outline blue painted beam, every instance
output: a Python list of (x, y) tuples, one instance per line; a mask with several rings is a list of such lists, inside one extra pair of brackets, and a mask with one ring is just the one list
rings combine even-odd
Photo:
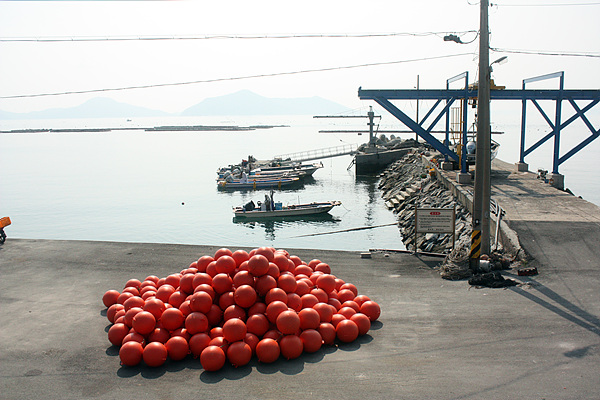
[(441, 103), (442, 99), (438, 99), (436, 103), (432, 106), (425, 116), (420, 120), (422, 121), (417, 121), (421, 126), (433, 112), (437, 106)]
[(562, 123), (560, 128), (563, 129), (578, 118), (581, 118), (588, 128), (593, 132), (595, 132), (595, 128), (593, 126), (589, 121), (585, 115), (586, 112), (600, 102), (600, 99), (595, 100), (582, 109), (581, 110), (574, 100), (568, 98), (568, 100), (576, 112), (573, 116), (563, 123)]
[(600, 130), (595, 129), (595, 128), (584, 114), (588, 110), (597, 104), (600, 100), (600, 99), (594, 101), (589, 104), (582, 110), (573, 100), (569, 99), (569, 101), (576, 112), (576, 114), (564, 123), (561, 125), (561, 129), (569, 124), (578, 117), (582, 119), (584, 123), (592, 133), (591, 135), (576, 146), (564, 155), (558, 159), (559, 166), (561, 164), (577, 153), (594, 140), (600, 136)]
[(531, 99), (532, 102), (538, 110), (543, 117), (547, 123), (553, 130), (555, 129), (555, 125), (554, 124), (547, 115), (546, 113), (541, 107), (538, 102), (534, 99)]
[(441, 153), (448, 156), (457, 161), (459, 159), (458, 155), (443, 144), (420, 125), (416, 123), (413, 119), (401, 111), (386, 98), (375, 97), (371, 100), (377, 101), (376, 102), (417, 134), (433, 147)]
[(562, 104), (564, 85), (564, 71), (556, 74), (558, 75), (560, 81), (559, 86), (559, 92), (558, 96), (556, 100), (556, 105), (554, 130), (555, 136), (554, 144), (553, 161), (553, 174), (559, 174), (560, 156), (560, 136), (561, 132), (560, 128), (562, 115)]
[(554, 131), (552, 131), (549, 133), (537, 142), (528, 148), (529, 149), (524, 150), (523, 157), (526, 156), (532, 152), (543, 144), (554, 136)]
[[(599, 131), (595, 129), (584, 114), (600, 102), (600, 90), (564, 90), (564, 72), (561, 72), (523, 80), (523, 89), (517, 90), (512, 89), (490, 90), (490, 100), (520, 100), (522, 104), (522, 114), (520, 156), (520, 162), (524, 162), (524, 157), (532, 152), (550, 139), (554, 137), (553, 172), (558, 174), (558, 166), (599, 136)], [(458, 156), (446, 146), (429, 133), (444, 115), (447, 115), (446, 132), (448, 136), (448, 111), (452, 103), (457, 100), (464, 101), (479, 97), (477, 88), (448, 89), (448, 83), (469, 76), (464, 73), (447, 80), (447, 89), (391, 90), (358, 90), (359, 98), (363, 100), (374, 100), (444, 155), (458, 161)], [(532, 101), (553, 131), (525, 150), (525, 126), (526, 104), (528, 100)], [(561, 129), (567, 126), (580, 117), (593, 134), (562, 157), (559, 157)], [(437, 100), (435, 104), (421, 121), (414, 121), (392, 104), (389, 100)], [(557, 77), (561, 80), (559, 90), (536, 90), (526, 89), (524, 84)], [(550, 100), (556, 102), (555, 117), (553, 122), (541, 107), (537, 101)], [(568, 100), (577, 113), (561, 124), (562, 100)], [(446, 105), (426, 130), (422, 126), (440, 102), (446, 100)], [(591, 101), (588, 105), (582, 109), (574, 102), (580, 100)], [(461, 165), (461, 170), (465, 171), (465, 166)], [(466, 137), (466, 129), (462, 129)]]
[[(579, 108), (574, 101), (570, 101), (572, 105), (576, 111), (576, 114), (571, 117), (566, 121), (559, 126), (561, 130), (566, 127), (571, 123), (579, 118), (581, 118), (591, 131), (593, 136), (597, 132), (589, 121), (583, 114), (592, 108), (600, 102), (600, 99), (592, 102), (582, 109)], [(543, 144), (554, 136), (554, 124), (542, 113), (548, 123), (553, 130), (547, 134), (527, 149), (522, 149), (522, 153), (521, 162), (523, 162), (523, 158), (534, 151)], [(569, 158), (570, 156), (563, 160), (558, 163), (561, 164), (565, 160)], [(578, 149), (578, 151), (586, 145)]]
[(451, 105), (454, 103), (455, 99), (453, 98), (448, 101), (448, 102), (427, 129), (427, 132), (431, 132), (433, 128), (439, 121), (442, 117), (443, 115), (447, 114), (449, 110)]
[(598, 138), (600, 135), (600, 129), (576, 146), (571, 150), (561, 157), (559, 158), (558, 163), (560, 165), (581, 150), (590, 143), (594, 140)]
[[(427, 89), (387, 90), (375, 90), (359, 89), (358, 93), (360, 100), (373, 100), (376, 98), (385, 98), (389, 100), (432, 100), (458, 98), (465, 98), (465, 89)], [(548, 100), (556, 100), (561, 92), (560, 90), (539, 90), (505, 89), (503, 90), (491, 90), (490, 96), (492, 100), (521, 100), (525, 99)], [(595, 100), (600, 98), (600, 90), (562, 90), (562, 97), (565, 99), (570, 98), (576, 100)], [(479, 97), (477, 89), (469, 89), (466, 93), (466, 97), (471, 98)]]

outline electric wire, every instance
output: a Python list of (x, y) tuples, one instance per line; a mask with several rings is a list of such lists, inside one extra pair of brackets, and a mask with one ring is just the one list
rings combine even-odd
[(497, 7), (552, 7), (554, 6), (559, 7), (582, 6), (589, 6), (600, 5), (600, 2), (592, 2), (590, 3), (555, 3), (533, 4), (506, 4), (490, 3), (490, 7), (494, 6)]
[(243, 80), (247, 79), (273, 77), (311, 73), (351, 69), (390, 65), (433, 60), (460, 57), (468, 55), (472, 55), (472, 52), (464, 53), (436, 56), (413, 59), (394, 61), (343, 66), (310, 69), (304, 70), (250, 75), (235, 77), (218, 78), (192, 81), (183, 82), (152, 84), (135, 86), (95, 89), (72, 91), (20, 95), (0, 96), (0, 99), (28, 98), (39, 97), (67, 95), (129, 90), (138, 89), (179, 86), (197, 84)]
[(542, 51), (536, 50), (528, 50), (508, 49), (494, 48), (490, 47), (490, 50), (495, 52), (504, 53), (526, 54), (530, 55), (551, 56), (577, 57), (600, 58), (600, 54), (596, 53), (560, 52)]
[[(0, 42), (74, 42), (99, 42), (122, 41), (162, 41), (185, 40), (249, 40), (272, 39), (288, 39), (311, 38), (372, 38), (395, 37), (409, 36), (413, 37), (440, 36), (447, 34), (447, 32), (394, 32), (390, 33), (359, 33), (353, 34), (341, 33), (323, 34), (319, 33), (311, 34), (292, 34), (270, 35), (246, 35), (226, 34), (204, 35), (195, 35), (187, 36), (183, 35), (161, 36), (136, 36), (92, 37), (24, 37), (20, 38), (16, 37), (8, 37), (0, 38)], [(457, 32), (461, 35), (478, 32), (475, 30)]]

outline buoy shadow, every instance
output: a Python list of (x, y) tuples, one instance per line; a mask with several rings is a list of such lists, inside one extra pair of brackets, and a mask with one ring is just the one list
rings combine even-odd
[(343, 342), (338, 343), (338, 348), (343, 351), (356, 351), (360, 349), (361, 345), (369, 343), (373, 340), (373, 337), (367, 333), (367, 334), (359, 336), (358, 338), (351, 342), (347, 343), (341, 343)]
[(381, 321), (377, 320), (371, 323), (370, 331), (371, 330), (378, 330), (382, 328), (383, 327), (383, 323)]
[(252, 367), (248, 364), (237, 368), (230, 364), (226, 363), (223, 368), (218, 371), (213, 372), (204, 370), (200, 375), (200, 379), (203, 383), (212, 384), (220, 382), (224, 380), (238, 380), (243, 378), (249, 375), (252, 371)]
[[(281, 356), (274, 363), (262, 363), (254, 356), (248, 364), (237, 368), (227, 362), (221, 370), (213, 372), (204, 370), (199, 359), (189, 355), (182, 360), (176, 361), (169, 359), (161, 367), (150, 367), (142, 363), (135, 367), (121, 366), (117, 371), (117, 376), (123, 378), (131, 378), (139, 375), (145, 379), (157, 379), (168, 373), (178, 372), (184, 370), (201, 370), (199, 378), (203, 383), (212, 384), (218, 383), (224, 380), (240, 380), (250, 375), (255, 369), (257, 373), (271, 375), (277, 373), (288, 375), (296, 375), (303, 372), (306, 364), (315, 364), (324, 360), (328, 354), (332, 354), (339, 350), (348, 352), (359, 350), (361, 346), (374, 340), (370, 334), (360, 335), (354, 342), (346, 343), (337, 341), (332, 345), (324, 345), (318, 351), (311, 353), (304, 352), (296, 359), (288, 360)], [(106, 350), (107, 355), (114, 357), (119, 355), (119, 347), (110, 345)], [(372, 323), (372, 328), (380, 329), (383, 324), (377, 322)]]
[(124, 378), (131, 378), (135, 376), (139, 375), (145, 379), (156, 379), (162, 377), (166, 372), (166, 362), (165, 365), (158, 367), (150, 367), (144, 364), (140, 364), (134, 367), (122, 366), (117, 371), (117, 376)]
[(119, 355), (119, 352), (120, 348), (116, 346), (112, 345), (108, 347), (105, 352), (108, 356), (114, 357)]

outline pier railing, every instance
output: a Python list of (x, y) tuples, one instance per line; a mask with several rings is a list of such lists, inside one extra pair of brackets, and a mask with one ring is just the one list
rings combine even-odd
[(322, 159), (355, 154), (359, 146), (355, 144), (347, 144), (343, 145), (300, 152), (274, 156), (274, 159), (289, 160), (298, 162)]

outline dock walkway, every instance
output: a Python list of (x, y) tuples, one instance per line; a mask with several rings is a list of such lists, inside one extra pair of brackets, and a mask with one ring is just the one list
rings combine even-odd
[[(495, 159), (492, 164), (491, 183), (491, 196), (505, 211), (504, 221), (518, 236), (522, 246), (536, 261), (546, 266), (551, 266), (557, 263), (585, 265), (589, 263), (595, 264), (600, 271), (600, 207), (543, 182), (533, 172), (518, 172), (514, 165)], [(473, 183), (460, 185), (456, 180), (456, 171), (445, 171), (439, 170), (438, 175), (456, 191), (462, 194), (473, 191)], [(465, 202), (472, 201), (469, 193)]]
[(347, 155), (352, 155), (356, 153), (358, 146), (355, 144), (346, 144), (338, 146), (318, 149), (274, 156), (274, 159), (285, 160), (290, 160), (296, 162), (302, 162), (337, 157)]
[[(552, 279), (554, 295), (570, 304), (586, 315), (600, 315), (600, 230), (600, 207), (583, 199), (553, 187), (539, 179), (534, 172), (518, 172), (514, 165), (495, 159), (492, 164), (491, 181), (491, 196), (505, 211), (502, 227), (507, 228), (501, 238), (519, 241), (517, 245), (533, 258), (531, 265), (538, 267), (539, 274)], [(462, 185), (456, 182), (456, 171), (446, 171), (438, 170), (438, 175), (457, 192), (464, 197), (466, 192), (473, 191), (473, 182)], [(597, 328), (598, 317), (593, 317)], [(584, 293), (577, 289), (586, 287)]]

